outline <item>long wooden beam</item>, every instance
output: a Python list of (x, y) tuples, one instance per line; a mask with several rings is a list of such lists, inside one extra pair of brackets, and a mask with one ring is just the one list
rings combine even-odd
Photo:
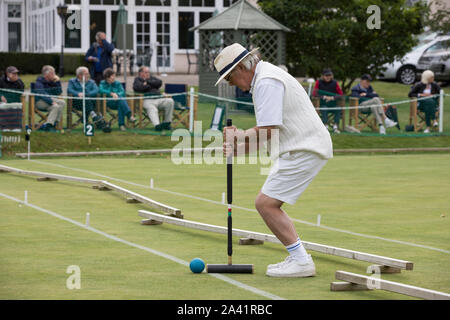
[[(412, 270), (414, 266), (412, 262), (381, 256), (335, 247), (305, 241), (301, 241), (306, 249), (336, 256), (373, 263), (384, 266), (401, 269)], [(139, 216), (144, 218), (190, 228), (222, 234), (227, 234), (227, 228), (225, 227), (197, 222), (188, 220), (182, 220), (162, 215), (145, 210), (139, 210)], [(238, 229), (233, 229), (232, 231), (233, 235), (250, 239), (260, 240), (275, 243), (280, 243), (280, 241), (273, 235)]]
[(146, 205), (153, 209), (158, 210), (179, 218), (183, 218), (181, 210), (161, 203), (141, 195), (103, 180), (92, 179), (62, 175), (36, 171), (31, 171), (19, 169), (2, 165), (0, 165), (0, 171), (39, 177), (39, 181), (63, 180), (91, 184), (95, 187), (101, 190), (114, 190), (128, 197)]
[(101, 186), (110, 189), (114, 190), (130, 198), (134, 199), (151, 207), (155, 209), (169, 214), (178, 218), (184, 218), (181, 214), (181, 210), (161, 203), (126, 189), (115, 185), (106, 181), (101, 181)]
[[(384, 290), (402, 294), (418, 298), (430, 300), (450, 300), (450, 294), (433, 290), (385, 280), (375, 277), (366, 276), (344, 271), (336, 271), (335, 276), (337, 280), (341, 280), (351, 284), (348, 288), (348, 290), (353, 290), (352, 285), (356, 285), (359, 290), (362, 288)], [(335, 287), (340, 290), (333, 290), (333, 285), (331, 286), (331, 290), (336, 291), (341, 291), (345, 289), (346, 285), (344, 284), (340, 284)]]
[(102, 182), (101, 180), (91, 179), (79, 177), (68, 176), (57, 174), (43, 172), (35, 171), (31, 171), (19, 169), (2, 165), (0, 165), (0, 171), (2, 171), (20, 174), (24, 175), (35, 176), (43, 178), (47, 178), (59, 180), (63, 180), (83, 183), (94, 184), (99, 184)]

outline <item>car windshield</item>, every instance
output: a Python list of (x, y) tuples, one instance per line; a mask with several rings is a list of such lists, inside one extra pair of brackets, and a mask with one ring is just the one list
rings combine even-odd
[(426, 51), (426, 53), (429, 53), (442, 50), (446, 50), (448, 49), (450, 44), (450, 40), (446, 40), (444, 41), (440, 41), (429, 47)]

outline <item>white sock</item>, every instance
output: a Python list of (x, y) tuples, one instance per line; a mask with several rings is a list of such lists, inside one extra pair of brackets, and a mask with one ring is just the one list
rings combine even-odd
[(91, 118), (94, 118), (97, 114), (93, 111), (91, 111), (90, 114)]
[(306, 263), (308, 260), (308, 255), (304, 247), (301, 242), (300, 237), (299, 239), (298, 237), (296, 242), (287, 246), (286, 247), (287, 251), (289, 252), (290, 256), (294, 258), (298, 261), (302, 263)]

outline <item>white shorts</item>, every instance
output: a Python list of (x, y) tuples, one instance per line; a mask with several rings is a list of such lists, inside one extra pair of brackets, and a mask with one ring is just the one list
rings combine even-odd
[(275, 162), (271, 169), (271, 171), (261, 190), (262, 193), (270, 197), (287, 203), (293, 205), (295, 203), (302, 193), (327, 162), (327, 160), (314, 153), (301, 151), (297, 152), (288, 152), (281, 155)]

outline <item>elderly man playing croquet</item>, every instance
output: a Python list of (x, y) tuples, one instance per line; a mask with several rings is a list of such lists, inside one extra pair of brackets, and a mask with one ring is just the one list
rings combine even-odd
[(270, 173), (255, 200), (256, 209), (270, 229), (286, 248), (289, 254), (285, 261), (267, 266), (266, 275), (273, 277), (306, 277), (315, 276), (315, 266), (311, 257), (304, 248), (291, 219), (281, 208), (284, 203), (295, 204), (301, 194), (326, 163), (333, 155), (331, 138), (314, 108), (306, 92), (296, 79), (275, 65), (261, 60), (257, 48), (250, 52), (239, 44), (235, 43), (223, 49), (213, 62), (220, 75), (216, 85), (224, 79), (231, 85), (235, 85), (243, 91), (251, 91), (255, 110), (256, 126), (247, 130), (239, 130), (234, 126), (224, 128), (224, 154), (236, 154), (241, 148), (236, 146), (237, 141), (241, 141), (246, 152), (250, 149), (249, 143), (254, 140), (249, 138), (256, 135), (258, 147), (263, 137), (278, 139), (267, 144), (271, 158), (275, 161)]

